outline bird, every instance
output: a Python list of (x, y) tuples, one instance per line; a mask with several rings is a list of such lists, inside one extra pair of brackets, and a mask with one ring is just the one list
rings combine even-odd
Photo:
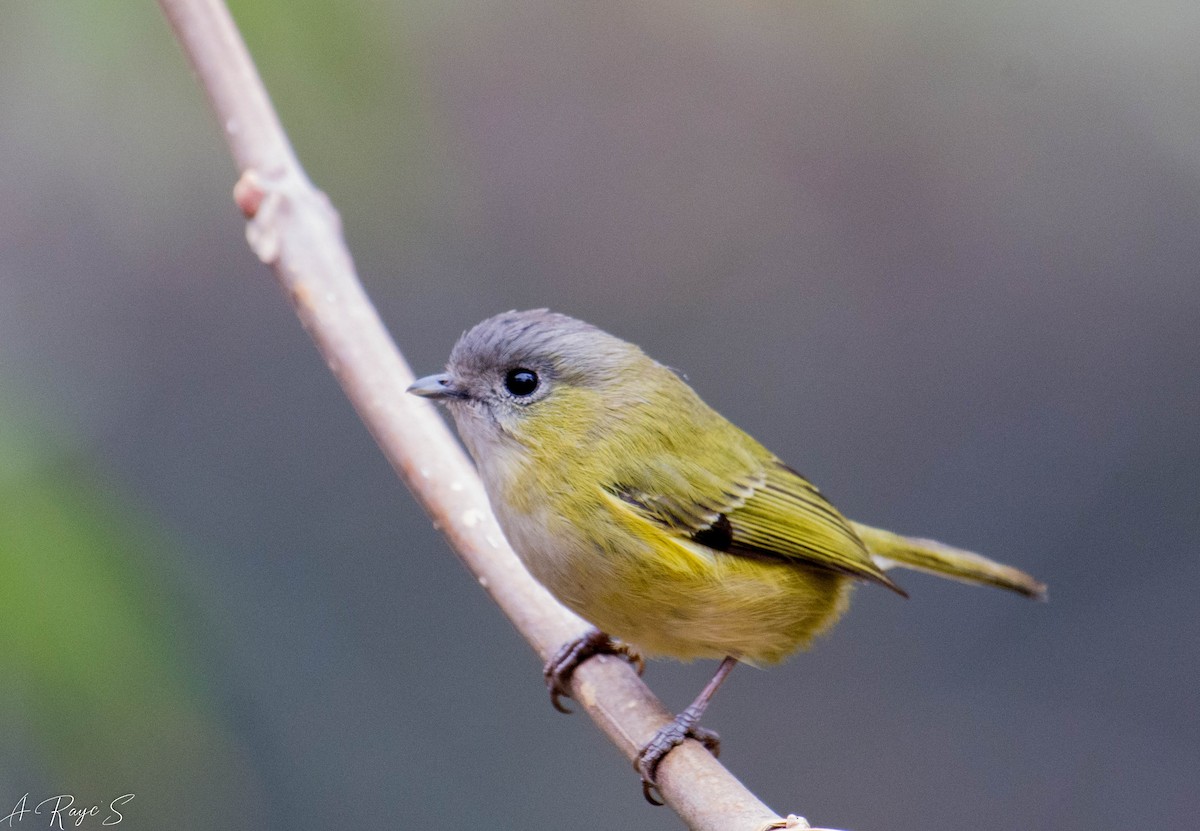
[(544, 309), (498, 313), (465, 332), (453, 347), (445, 371), (416, 380), (407, 392), (444, 404), (475, 463), (499, 525), (522, 563), (559, 601), (595, 627), (562, 647), (546, 664), (543, 674), (555, 708), (563, 711), (573, 669), (597, 653), (621, 654), (641, 670), (643, 656), (721, 661), (706, 688), (638, 753), (634, 761), (647, 801), (663, 804), (657, 785), (657, 767), (671, 749), (691, 737), (718, 753), (719, 738), (698, 723), (714, 693), (738, 662), (768, 667), (807, 647), (845, 613), (854, 584), (866, 582), (909, 596), (886, 572), (896, 565), (1045, 600), (1046, 586), (1023, 571), (933, 540), (912, 538), (846, 519), (808, 479), (707, 405), (678, 372), (650, 357), (639, 347), (580, 320)]

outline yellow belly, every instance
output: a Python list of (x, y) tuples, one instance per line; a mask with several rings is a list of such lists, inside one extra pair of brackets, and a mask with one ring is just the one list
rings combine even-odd
[(847, 605), (852, 580), (842, 574), (797, 564), (755, 559), (719, 552), (676, 537), (649, 522), (631, 527), (625, 515), (590, 523), (594, 536), (584, 539), (576, 528), (550, 516), (508, 515), (497, 512), (509, 540), (531, 573), (565, 605), (609, 635), (629, 643), (644, 654), (685, 660), (731, 656), (752, 664), (771, 664), (802, 648), (836, 621)]
[(751, 664), (772, 664), (803, 648), (835, 622), (845, 608), (852, 583), (849, 578), (830, 572), (755, 563), (754, 574), (741, 573), (737, 568), (713, 568), (709, 573), (682, 579), (677, 575), (662, 579), (642, 570), (626, 584), (627, 588), (589, 598), (574, 610), (592, 621), (602, 630), (631, 644), (647, 655), (661, 655), (681, 659), (734, 657)]

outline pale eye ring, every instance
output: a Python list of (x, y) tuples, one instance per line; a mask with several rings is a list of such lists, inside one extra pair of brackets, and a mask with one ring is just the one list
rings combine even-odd
[(533, 394), (539, 386), (539, 379), (537, 373), (530, 369), (523, 367), (515, 367), (507, 372), (504, 382), (507, 390), (516, 397), (526, 397)]

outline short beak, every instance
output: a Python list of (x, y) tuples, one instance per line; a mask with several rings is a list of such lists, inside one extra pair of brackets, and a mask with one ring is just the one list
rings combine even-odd
[(415, 381), (407, 388), (407, 392), (422, 397), (436, 400), (450, 398), (465, 398), (464, 392), (455, 385), (451, 376), (447, 372), (424, 377)]

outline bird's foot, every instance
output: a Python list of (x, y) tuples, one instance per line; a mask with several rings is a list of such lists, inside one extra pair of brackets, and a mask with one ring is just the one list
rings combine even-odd
[(593, 628), (580, 637), (566, 643), (544, 665), (543, 674), (553, 707), (561, 713), (571, 713), (570, 709), (561, 702), (562, 697), (571, 697), (570, 682), (575, 669), (586, 660), (598, 654), (612, 654), (623, 658), (633, 666), (640, 676), (644, 670), (644, 661), (641, 656), (625, 644), (615, 642), (605, 634)]
[(699, 741), (715, 756), (719, 756), (720, 740), (716, 733), (694, 723), (699, 716), (691, 717), (690, 708), (679, 715), (670, 724), (659, 730), (651, 740), (639, 753), (633, 764), (641, 777), (644, 798), (652, 804), (659, 806), (664, 804), (657, 783), (657, 771), (661, 762), (671, 750), (689, 738)]

